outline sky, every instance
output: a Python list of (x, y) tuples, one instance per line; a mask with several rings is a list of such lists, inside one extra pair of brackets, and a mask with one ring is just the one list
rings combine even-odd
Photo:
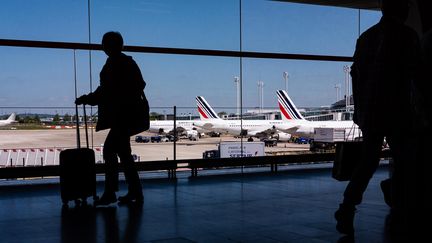
[[(104, 33), (112, 30), (121, 32), (127, 45), (225, 50), (240, 51), (240, 32), (242, 39), (241, 47), (243, 51), (328, 55), (352, 56), (358, 34), (358, 10), (352, 9), (277, 2), (265, 0), (242, 0), (241, 31), (240, 30), (239, 0), (129, 0), (125, 1), (107, 0), (92, 0), (90, 4), (90, 42), (99, 43)], [(219, 111), (235, 112), (236, 100), (236, 88), (233, 77), (240, 75), (240, 58), (137, 53), (126, 53), (134, 58), (140, 67), (147, 84), (145, 91), (153, 111), (170, 113), (175, 104), (182, 113), (195, 112), (195, 96), (200, 95)], [(74, 94), (74, 51), (68, 50), (32, 48), (0, 47), (0, 115), (10, 113), (17, 107), (27, 107), (26, 112), (41, 112), (31, 107), (50, 107), (46, 113), (64, 113), (67, 109), (60, 108), (73, 106)], [(259, 102), (257, 81), (264, 81), (264, 107), (277, 107), (276, 90), (285, 88), (283, 72), (289, 72), (288, 92), (298, 107), (328, 106), (336, 101), (335, 85), (340, 84), (345, 90), (343, 66), (351, 63), (334, 62), (243, 58), (242, 63), (243, 107), (257, 107)], [(15, 39), (87, 43), (89, 39), (87, 8), (87, 0), (64, 1), (48, 0), (3, 0), (0, 12), (0, 39)], [(105, 54), (96, 50), (91, 53), (91, 73), (88, 51), (76, 51), (78, 93), (83, 94), (95, 89), (99, 82), (99, 73), (106, 59)], [(378, 11), (360, 11), (360, 33), (375, 24), (382, 15)]]

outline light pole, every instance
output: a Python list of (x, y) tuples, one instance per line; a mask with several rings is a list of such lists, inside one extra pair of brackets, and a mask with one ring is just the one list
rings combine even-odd
[(285, 90), (288, 94), (288, 79), (289, 75), (288, 72), (284, 71), (286, 72), (283, 72), (283, 77), (285, 81)]
[(344, 67), (343, 65), (343, 70), (345, 73), (345, 93), (346, 107), (346, 111), (348, 111), (348, 107), (350, 102), (350, 91), (349, 93), (350, 87), (349, 83), (350, 67), (346, 65)]
[(336, 92), (336, 102), (340, 100), (340, 84), (336, 84), (335, 86)]
[(236, 114), (239, 115), (240, 115), (240, 105), (241, 107), (240, 101), (241, 103), (240, 98), (240, 81), (239, 77), (235, 76), (234, 79), (234, 81), (236, 85), (236, 97), (237, 95), (236, 99), (237, 107), (236, 107), (237, 109)]
[(258, 81), (258, 85), (259, 101), (259, 105), (260, 113), (262, 112), (263, 106), (263, 92), (264, 82), (262, 81)]

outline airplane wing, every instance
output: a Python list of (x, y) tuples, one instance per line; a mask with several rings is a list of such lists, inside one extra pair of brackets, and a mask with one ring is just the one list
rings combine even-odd
[(197, 127), (202, 128), (207, 130), (212, 128), (215, 126), (211, 123), (207, 122), (204, 123), (200, 122), (194, 122), (193, 125)]
[(257, 136), (263, 136), (268, 137), (273, 135), (278, 131), (275, 129), (266, 129), (266, 130), (259, 132), (256, 133)]
[(295, 133), (299, 128), (300, 130), (300, 126), (298, 125), (295, 125), (291, 126), (276, 126), (276, 129), (283, 132), (288, 133)]
[(272, 136), (276, 134), (277, 132), (278, 131), (274, 128), (270, 128), (272, 129), (268, 129), (261, 131), (247, 131), (247, 130), (243, 133), (245, 133), (249, 136), (260, 138), (267, 138)]
[[(181, 127), (176, 127), (177, 134), (180, 135), (181, 135), (187, 131), (187, 129), (184, 129), (186, 128), (179, 126)], [(168, 135), (174, 135), (174, 129), (172, 129), (172, 130), (168, 132)]]

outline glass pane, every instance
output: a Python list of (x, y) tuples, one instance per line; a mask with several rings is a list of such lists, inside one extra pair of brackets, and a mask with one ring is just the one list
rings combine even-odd
[(91, 7), (92, 23), (92, 42), (99, 43), (104, 33), (108, 31), (118, 31), (123, 34), (125, 42), (129, 45), (188, 48), (207, 49), (216, 49), (229, 50), (238, 49), (239, 21), (238, 2), (230, 0), (220, 0), (216, 1), (210, 0), (185, 0), (181, 1), (175, 0), (168, 0), (164, 1), (154, 0), (133, 0), (129, 1), (101, 0), (94, 0)]
[(381, 17), (382, 17), (382, 13), (379, 11), (366, 11), (362, 10), (361, 13), (360, 23), (361, 29), (361, 33), (363, 32), (372, 26), (378, 23), (379, 22)]
[[(150, 103), (153, 122), (165, 120), (172, 124), (173, 116), (173, 106), (177, 105), (178, 128), (184, 128), (176, 147), (176, 159), (200, 159), (206, 151), (217, 150), (219, 143), (227, 141), (238, 142), (240, 134), (246, 129), (245, 139), (251, 135), (256, 142), (265, 137), (280, 138), (279, 133), (263, 136), (256, 134), (273, 127), (264, 128), (249, 124), (246, 120), (257, 120), (268, 119), (280, 121), (281, 117), (275, 90), (285, 89), (285, 80), (284, 71), (288, 73), (288, 93), (295, 104), (302, 112), (316, 108), (329, 107), (342, 97), (346, 88), (343, 67), (349, 63), (275, 60), (271, 59), (243, 59), (243, 127), (237, 122), (237, 88), (234, 77), (239, 76), (239, 58), (229, 58), (127, 53), (133, 56), (140, 67), (147, 82), (146, 93)], [(16, 112), (23, 121), (12, 126), (2, 128), (0, 135), (12, 139), (3, 139), (0, 149), (3, 149), (1, 160), (3, 166), (7, 165), (12, 157), (12, 164), (21, 164), (23, 153), (33, 158), (22, 162), (26, 165), (38, 165), (41, 159), (34, 154), (39, 148), (38, 156), (44, 156), (43, 165), (58, 163), (58, 150), (75, 147), (76, 142), (73, 117), (74, 111), (73, 103), (74, 95), (73, 51), (24, 48), (3, 48), (3, 53), (7, 54), (8, 62), (3, 62), (4, 71), (0, 78), (5, 85), (1, 95), (2, 99), (1, 115), (4, 120), (11, 112)], [(149, 142), (137, 141), (135, 136), (131, 138), (133, 152), (140, 161), (169, 160), (174, 158), (173, 142), (168, 135), (174, 127), (158, 124), (155, 129), (139, 134), (145, 140), (148, 136)], [(223, 131), (217, 130), (222, 136), (214, 136), (209, 132), (214, 130), (192, 132), (191, 125), (195, 125), (200, 116), (197, 106), (196, 96), (202, 96), (213, 109), (216, 116), (234, 123), (226, 123), (234, 129)], [(76, 53), (79, 94), (89, 93), (88, 52), (82, 51)], [(292, 145), (283, 140), (277, 146), (265, 148), (265, 154), (274, 155), (301, 150), (308, 150), (308, 144)], [(97, 161), (102, 161), (101, 152), (108, 131), (95, 132), (91, 129), (90, 142), (99, 156)], [(92, 70), (94, 89), (98, 84), (98, 73), (106, 58), (102, 52), (92, 52), (93, 61)], [(36, 124), (28, 121), (37, 114), (41, 122)], [(125, 119), (133, 119), (134, 114), (124, 114)], [(334, 90), (339, 84), (339, 98)], [(92, 114), (97, 114), (97, 109), (93, 108)], [(82, 129), (82, 144), (84, 144), (84, 134)], [(19, 154), (18, 149), (27, 149)]]
[(313, 54), (318, 55), (335, 55), (350, 56), (355, 45), (355, 41), (357, 37), (358, 15), (358, 10), (354, 9), (291, 3), (285, 2), (261, 0), (252, 0), (248, 1), (243, 1), (243, 50), (248, 51), (288, 53)]
[[(36, 48), (21, 48), (1, 47), (2, 58), (0, 62), (0, 82), (3, 86), (0, 90), (0, 120), (6, 120), (12, 112), (16, 114), (16, 122), (0, 127), (0, 166), (30, 166), (53, 165), (59, 163), (59, 152), (64, 149), (77, 147), (76, 133), (75, 126), (76, 122), (74, 102), (74, 58), (73, 51), (69, 50), (42, 49)], [(77, 76), (79, 94), (86, 92), (89, 88), (88, 58), (88, 52), (76, 52)], [(95, 134), (90, 129), (90, 147), (92, 144), (96, 152), (96, 160), (101, 163), (101, 146), (106, 135), (104, 132)], [(81, 145), (85, 145), (84, 129), (81, 128)], [(80, 125), (82, 126), (82, 112), (80, 108)]]
[(286, 89), (285, 77), (284, 72), (288, 74), (286, 80), (288, 84), (288, 88), (287, 92), (298, 107), (318, 107), (329, 106), (336, 101), (336, 96), (335, 85), (340, 85), (342, 97), (345, 93), (345, 77), (344, 66), (351, 63), (337, 62), (305, 61), (265, 59), (244, 59), (243, 64), (243, 103), (245, 107), (257, 107), (259, 104), (258, 81), (263, 82), (263, 87), (264, 107), (277, 107), (277, 103), (276, 90), (282, 89)]
[[(202, 158), (202, 153), (208, 146), (212, 147), (216, 145), (191, 146), (191, 144), (200, 143), (200, 138), (192, 130), (192, 120), (199, 118), (196, 96), (203, 96), (207, 99), (217, 101), (217, 106), (225, 106), (232, 107), (236, 101), (236, 90), (234, 80), (234, 76), (238, 75), (239, 59), (235, 58), (211, 57), (130, 53), (125, 53), (132, 56), (139, 66), (146, 82), (145, 93), (149, 101), (153, 121), (150, 131), (137, 135), (142, 137), (132, 142), (133, 152), (139, 156), (141, 161), (173, 159), (173, 142), (168, 135), (172, 135), (174, 114), (173, 107), (177, 106), (178, 127), (184, 128), (186, 132), (181, 129), (177, 149), (177, 159), (195, 159)], [(93, 52), (94, 62), (92, 73), (95, 81), (106, 58), (102, 52)], [(133, 119), (133, 114), (124, 114), (124, 116)], [(164, 137), (156, 137), (160, 134)], [(99, 85), (97, 80), (95, 86)]]
[(1, 38), (6, 39), (41, 40), (47, 41), (88, 42), (87, 1), (67, 1), (45, 0), (4, 0), (1, 2), (0, 15), (0, 28), (2, 31)]
[(0, 82), (3, 86), (0, 90), (1, 106), (71, 106), (73, 101), (74, 91), (74, 82), (73, 51), (67, 50), (42, 49), (34, 48), (22, 48), (0, 47), (2, 57), (0, 60)]
[[(74, 51), (68, 50), (0, 47), (2, 55), (0, 78), (2, 85), (0, 92), (0, 114), (4, 120), (13, 112), (18, 114), (20, 123), (2, 128), (0, 134), (9, 137), (15, 134), (14, 141), (5, 139), (0, 147), (3, 151), (0, 160), (5, 166), (12, 156), (18, 165), (22, 158), (15, 154), (9, 155), (10, 150), (19, 149), (55, 149), (75, 147), (74, 112)], [(239, 50), (239, 22), (238, 1), (201, 1), (195, 0), (181, 1), (130, 1), (126, 3), (96, 0), (91, 2), (92, 20), (92, 42), (99, 43), (102, 36), (106, 31), (117, 30), (123, 34), (126, 45), (139, 45), (215, 49)], [(132, 56), (138, 64), (147, 83), (145, 91), (151, 106), (152, 120), (173, 120), (173, 106), (177, 106), (177, 120), (190, 122), (200, 118), (195, 97), (202, 96), (214, 110), (214, 114), (225, 120), (239, 119), (237, 78), (240, 74), (240, 58), (136, 53), (125, 53)], [(243, 50), (248, 51), (279, 52), (332, 55), (352, 55), (358, 33), (358, 10), (256, 0), (243, 1)], [(242, 89), (243, 119), (281, 119), (275, 91), (286, 88), (291, 98), (302, 111), (313, 108), (328, 107), (343, 97), (347, 88), (343, 67), (351, 63), (262, 59), (244, 58), (243, 63)], [(33, 13), (13, 23), (8, 20), (2, 23), (7, 24), (5, 38), (15, 38), (87, 42), (86, 3), (57, 4), (46, 0)], [(144, 140), (149, 137), (149, 143), (136, 141), (136, 137), (131, 137), (133, 152), (141, 161), (174, 159), (173, 143), (167, 135), (173, 127), (159, 125), (158, 129), (140, 134)], [(195, 139), (191, 131), (183, 133), (176, 149), (177, 159), (194, 159), (203, 157), (203, 152), (217, 148), (217, 144), (222, 141), (239, 141), (238, 137), (243, 130), (253, 131), (245, 126), (218, 138), (204, 131), (198, 133), (205, 136)], [(90, 56), (88, 51), (76, 51), (78, 95), (94, 90), (99, 84), (99, 73), (105, 63), (106, 55), (100, 51), (92, 51)], [(100, 155), (107, 131), (97, 132), (91, 129), (90, 141)], [(372, 25), (380, 18), (380, 13), (362, 11), (361, 31)], [(25, 14), (24, 1), (9, 1), (1, 11), (16, 11), (21, 8)], [(76, 16), (79, 22), (65, 21), (59, 15)], [(265, 148), (267, 153), (278, 151), (284, 152), (285, 147)], [(37, 114), (41, 122), (36, 124), (29, 121)], [(93, 107), (88, 113), (97, 118), (97, 108)], [(161, 134), (166, 137), (160, 137), (162, 144), (150, 138)], [(35, 24), (46, 27), (34, 32)], [(49, 18), (61, 18), (57, 23), (51, 23)], [(133, 119), (133, 114), (123, 114), (128, 119)], [(264, 116), (262, 112), (270, 112), (273, 116)], [(34, 164), (38, 163), (39, 158), (34, 157)], [(238, 129), (239, 123), (230, 124)], [(27, 26), (21, 29), (17, 24)], [(28, 6), (37, 5), (32, 1)], [(308, 149), (305, 144), (301, 149)]]

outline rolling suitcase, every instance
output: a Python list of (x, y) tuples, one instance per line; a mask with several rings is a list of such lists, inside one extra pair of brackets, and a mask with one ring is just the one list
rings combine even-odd
[[(67, 149), (60, 152), (60, 183), (61, 197), (63, 204), (67, 205), (69, 201), (74, 200), (77, 206), (82, 203), (86, 205), (88, 197), (93, 196), (94, 201), (96, 198), (96, 181), (95, 158), (94, 150), (88, 147), (88, 135), (85, 111), (85, 105), (84, 108), (84, 116), (87, 147), (82, 149), (80, 145), (79, 122), (77, 121), (77, 149)], [(76, 108), (76, 112), (78, 115), (78, 108)]]

